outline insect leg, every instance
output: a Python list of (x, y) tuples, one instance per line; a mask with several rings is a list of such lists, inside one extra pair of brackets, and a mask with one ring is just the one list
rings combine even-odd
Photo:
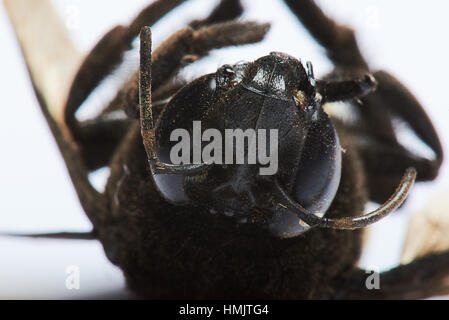
[(361, 70), (368, 71), (368, 66), (360, 51), (352, 29), (338, 24), (327, 16), (324, 13), (313, 0), (284, 0), (293, 12), (316, 40), (319, 43), (325, 48), (329, 57), (334, 63), (338, 67), (352, 68)]
[[(418, 137), (430, 147), (435, 153), (435, 159), (431, 165), (432, 169), (430, 172), (420, 172), (421, 179), (434, 179), (443, 159), (443, 152), (441, 144), (437, 134), (430, 120), (422, 106), (408, 89), (403, 86), (400, 82), (391, 75), (384, 71), (379, 71), (375, 73), (376, 79), (379, 79), (379, 94), (382, 98), (382, 103), (387, 109), (405, 120)], [(365, 97), (366, 102), (370, 102), (370, 97)]]
[[(82, 155), (87, 167), (91, 171), (108, 164), (113, 153), (129, 128), (130, 123), (128, 119), (114, 118), (118, 111), (122, 110), (129, 111), (130, 107), (134, 112), (138, 107), (138, 98), (135, 104), (128, 104), (128, 93), (133, 92), (138, 96), (138, 76), (134, 78), (135, 85), (125, 86), (97, 118), (86, 121), (78, 122), (75, 117), (75, 113), (82, 103), (101, 81), (109, 73), (122, 61), (124, 51), (130, 49), (132, 40), (136, 37), (142, 26), (153, 24), (159, 19), (184, 1), (176, 0), (164, 0), (155, 2), (143, 10), (130, 25), (126, 27), (122, 26), (116, 27), (107, 34), (103, 38), (87, 56), (77, 74), (71, 88), (65, 111), (65, 117), (75, 139), (79, 143)], [(235, 19), (243, 12), (239, 0), (222, 0), (212, 13), (206, 19), (192, 23), (197, 28), (212, 23)], [(174, 91), (176, 85), (167, 92)], [(131, 118), (137, 118), (134, 114)]]
[[(68, 98), (65, 113), (65, 119), (70, 128), (76, 128), (76, 124), (75, 113), (87, 97), (98, 85), (123, 59), (123, 53), (131, 48), (132, 42), (138, 35), (141, 28), (145, 25), (151, 26), (173, 9), (182, 4), (186, 0), (158, 0), (147, 7), (127, 26), (117, 26), (107, 33), (97, 44), (87, 56), (81, 66), (73, 82)], [(209, 17), (201, 21), (197, 21), (193, 24), (198, 28), (207, 24), (215, 23), (233, 19), (239, 16), (242, 12), (242, 8), (239, 0), (222, 0)]]
[[(213, 49), (218, 49), (229, 46), (241, 45), (258, 42), (262, 40), (269, 28), (269, 24), (261, 24), (250, 22), (229, 22), (212, 25), (195, 30), (188, 27), (177, 32), (155, 50), (152, 56), (152, 91), (156, 92), (183, 67), (188, 63), (205, 56)], [(138, 119), (140, 117), (139, 98), (139, 72), (136, 72), (118, 94), (116, 98), (121, 100), (128, 106), (127, 113), (129, 117)]]
[[(217, 6), (208, 17), (202, 20), (196, 20), (191, 22), (190, 25), (193, 29), (198, 29), (210, 25), (233, 20), (240, 16), (243, 11), (240, 0), (221, 0)], [(169, 97), (179, 90), (185, 83), (183, 80), (178, 82), (168, 84), (159, 89), (153, 86), (153, 97), (157, 100), (163, 100)], [(127, 110), (127, 108), (122, 105), (124, 100), (125, 100), (122, 94), (118, 94), (104, 111), (104, 113), (119, 110)], [(182, 61), (187, 63), (187, 58)], [(137, 75), (135, 78), (136, 82), (138, 81)], [(122, 91), (127, 92), (126, 88)], [(155, 63), (153, 63), (154, 68)]]
[[(187, 64), (208, 54), (210, 50), (235, 45), (257, 42), (261, 40), (267, 31), (269, 25), (263, 24), (234, 22), (212, 25), (195, 30), (190, 27), (177, 32), (160, 46), (154, 53), (152, 67), (153, 71), (152, 86), (156, 94), (157, 101), (168, 97), (179, 89), (183, 83), (166, 83), (169, 79)], [(109, 116), (113, 110), (125, 110), (129, 118), (136, 119), (140, 118), (139, 103), (139, 72), (136, 72), (118, 93), (109, 106), (100, 116), (95, 119), (76, 123), (77, 127), (74, 133), (76, 139), (79, 144), (85, 163), (89, 170), (93, 170), (107, 164), (112, 154), (129, 128), (130, 120), (126, 119), (117, 119), (111, 120)], [(164, 104), (152, 107), (157, 119), (157, 115)]]
[[(373, 74), (378, 83), (377, 90), (373, 93), (360, 98), (361, 104), (355, 104), (361, 115), (359, 125), (354, 126), (353, 134), (360, 150), (367, 174), (371, 200), (380, 202), (393, 191), (402, 173), (407, 167), (412, 166), (418, 170), (418, 181), (432, 180), (437, 176), (443, 157), (443, 151), (437, 134), (429, 118), (423, 108), (410, 91), (391, 75), (384, 71), (378, 71)], [(357, 75), (369, 72), (369, 68), (358, 47), (353, 30), (347, 27), (340, 25), (325, 15), (323, 11), (311, 0), (284, 0), (318, 42), (326, 49), (329, 57), (337, 67), (331, 76), (338, 76), (340, 71), (344, 71), (344, 75), (352, 74)], [(392, 119), (392, 115), (400, 118), (406, 122), (418, 137), (432, 149), (435, 155), (433, 159), (428, 159), (407, 150), (398, 142)]]
[[(191, 27), (180, 31), (171, 38), (152, 55), (151, 29), (145, 26), (141, 32), (141, 39), (139, 81), (139, 98), (141, 129), (143, 141), (153, 173), (158, 174), (171, 174), (175, 173), (194, 174), (209, 168), (208, 164), (197, 164), (175, 165), (162, 163), (158, 158), (155, 148), (155, 132), (151, 94), (152, 86), (157, 87), (163, 84), (163, 80), (168, 78), (182, 66), (182, 57), (193, 54), (204, 57), (210, 50), (226, 46), (243, 44), (260, 41), (268, 30), (269, 25), (265, 24), (231, 22), (205, 27), (194, 31)], [(152, 57), (156, 61), (152, 66)]]
[(377, 83), (374, 77), (368, 74), (361, 78), (355, 78), (350, 80), (336, 81), (331, 81), (321, 80), (317, 81), (317, 91), (321, 94), (322, 98), (322, 103), (339, 101), (348, 100), (361, 97), (366, 95), (375, 90)]
[[(325, 48), (328, 56), (337, 68), (326, 78), (338, 78), (342, 76), (342, 71), (344, 77), (353, 76), (359, 76), (370, 72), (368, 64), (362, 55), (358, 46), (354, 31), (350, 28), (339, 24), (327, 16), (313, 0), (285, 0), (286, 3), (319, 44)], [(383, 139), (396, 143), (395, 133), (391, 121), (390, 117), (383, 107), (381, 102), (375, 105), (366, 104), (363, 100), (363, 108), (359, 108), (363, 119), (367, 120), (362, 124), (367, 130), (371, 131)], [(396, 175), (400, 176), (404, 170), (398, 170)], [(370, 95), (370, 97), (376, 97), (377, 91)], [(374, 74), (375, 78), (379, 83), (378, 75)], [(392, 186), (393, 189), (398, 180), (397, 178)]]
[(80, 152), (89, 171), (94, 170), (106, 164), (129, 126), (129, 121), (116, 120), (107, 122), (105, 112), (97, 118), (86, 122), (77, 122), (75, 114), (84, 101), (108, 74), (121, 63), (125, 51), (131, 49), (131, 43), (137, 36), (142, 26), (146, 24), (153, 24), (170, 11), (180, 4), (185, 0), (158, 0), (147, 7), (136, 17), (129, 26), (118, 26), (109, 31), (88, 54), (78, 70), (70, 89), (64, 112), (65, 121), (71, 131), (74, 138), (80, 146)]
[(143, 10), (129, 26), (117, 26), (110, 31), (103, 37), (86, 57), (73, 81), (68, 97), (65, 112), (65, 118), (66, 122), (71, 129), (76, 131), (76, 123), (75, 113), (87, 97), (110, 72), (122, 61), (123, 53), (131, 48), (131, 43), (138, 34), (142, 25), (152, 25), (162, 17), (177, 6), (184, 2), (183, 0), (158, 0)]
[(445, 251), (440, 253), (431, 254), (418, 258), (407, 264), (404, 264), (379, 274), (379, 288), (370, 291), (367, 287), (367, 279), (372, 272), (358, 269), (346, 275), (337, 288), (337, 298), (343, 299), (423, 299), (428, 297), (445, 295), (449, 294), (449, 288), (448, 284), (449, 274), (449, 251)]
[(80, 153), (87, 169), (87, 170), (92, 171), (107, 165), (112, 155), (128, 130), (132, 121), (129, 119), (111, 119), (112, 114), (103, 114), (93, 119), (79, 122), (76, 137), (76, 141), (80, 147)]
[[(408, 89), (392, 76), (384, 71), (378, 71), (373, 74), (378, 81), (378, 87), (375, 93), (361, 98), (362, 103), (359, 107), (362, 116), (361, 123), (354, 131), (354, 135), (359, 138), (354, 139), (357, 144), (367, 172), (368, 182), (372, 200), (378, 201), (393, 190), (399, 178), (401, 172), (411, 165), (418, 170), (418, 181), (425, 181), (434, 179), (437, 175), (443, 159), (443, 150), (437, 134), (430, 120), (422, 106)], [(392, 128), (392, 118), (396, 117), (405, 122), (418, 138), (422, 140), (434, 153), (433, 157), (426, 158), (402, 146), (395, 135), (386, 135), (388, 127), (384, 127), (385, 122), (377, 122), (375, 118), (371, 116), (376, 113), (382, 113), (388, 120)]]
[(219, 4), (211, 13), (206, 19), (192, 21), (190, 25), (192, 28), (197, 29), (203, 26), (209, 25), (213, 24), (232, 20), (236, 18), (242, 14), (243, 10), (240, 0), (222, 0)]

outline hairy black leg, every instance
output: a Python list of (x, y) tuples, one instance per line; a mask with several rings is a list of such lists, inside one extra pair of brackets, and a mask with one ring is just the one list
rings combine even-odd
[[(326, 77), (329, 80), (354, 77), (359, 77), (370, 72), (368, 64), (361, 53), (356, 40), (354, 32), (351, 28), (338, 24), (326, 15), (317, 5), (313, 0), (285, 0), (286, 3), (319, 44), (325, 48), (328, 56), (334, 64), (336, 68), (331, 74)], [(359, 108), (363, 119), (370, 119), (365, 125), (377, 135), (382, 136), (388, 140), (396, 141), (395, 135), (389, 114), (380, 103), (373, 106), (365, 104)], [(374, 93), (368, 96), (373, 96), (377, 94)]]
[[(338, 24), (326, 15), (316, 4), (313, 0), (285, 0), (286, 3), (319, 44), (325, 48), (328, 56), (334, 64), (336, 68), (331, 74), (326, 77), (330, 80), (343, 78), (358, 77), (370, 72), (368, 64), (361, 53), (356, 40), (354, 32), (351, 28)], [(370, 122), (365, 124), (371, 130), (378, 135), (390, 140), (395, 141), (395, 135), (389, 114), (383, 107), (380, 103), (374, 106), (365, 105), (359, 107), (362, 118), (372, 119)], [(369, 95), (372, 96), (377, 93)]]
[[(242, 14), (243, 9), (239, 0), (222, 0), (219, 4), (208, 17), (202, 20), (196, 20), (190, 23), (190, 27), (194, 29), (199, 29), (206, 26), (221, 23), (235, 19)], [(168, 98), (186, 83), (182, 81), (178, 81), (178, 82), (166, 84), (161, 88), (156, 88), (153, 93), (153, 98), (159, 101)], [(120, 110), (124, 109), (122, 105), (123, 101), (123, 96), (119, 93), (111, 103), (104, 111), (106, 113), (110, 111)], [(183, 56), (180, 62), (183, 65), (196, 61), (198, 57), (194, 54), (191, 56)], [(167, 41), (161, 45), (161, 48), (169, 46), (173, 42)], [(137, 80), (137, 72), (133, 79), (136, 84)], [(176, 41), (183, 41), (182, 36), (180, 36)], [(123, 91), (127, 91), (129, 87), (125, 87)], [(156, 61), (156, 67), (160, 62)], [(155, 63), (153, 63), (153, 68), (155, 67)], [(162, 80), (167, 82), (167, 79)]]
[(195, 30), (191, 28), (187, 28), (177, 33), (154, 52), (153, 78), (152, 85), (157, 89), (168, 79), (172, 76), (182, 67), (189, 63), (207, 55), (211, 50), (231, 46), (235, 46), (259, 42), (263, 39), (269, 28), (269, 24), (263, 24), (252, 22), (227, 22), (206, 26)]
[[(135, 120), (127, 117), (123, 113), (123, 109), (127, 109), (118, 101), (114, 101), (99, 116), (93, 119), (79, 122), (79, 133), (77, 142), (82, 146), (80, 151), (87, 168), (92, 171), (102, 167), (108, 165), (114, 152), (118, 150), (121, 142)], [(155, 101), (153, 104), (153, 111), (155, 119), (157, 119), (168, 99), (186, 83), (180, 81), (162, 87), (153, 94)]]
[[(78, 122), (77, 142), (80, 146), (80, 153), (88, 170), (92, 171), (102, 167), (108, 164), (112, 155), (115, 151), (131, 125), (136, 120), (127, 118), (123, 111), (124, 107), (118, 99), (114, 99), (102, 113), (94, 119), (82, 121)], [(165, 104), (167, 99), (180, 89), (185, 84), (182, 82), (177, 82), (163, 87), (154, 94), (155, 103), (152, 105), (157, 118)]]
[(417, 259), (407, 264), (401, 265), (388, 271), (380, 273), (379, 278), (379, 289), (374, 289), (368, 290), (366, 285), (367, 279), (372, 273), (371, 271), (357, 270), (351, 272), (335, 282), (337, 294), (336, 298), (345, 299), (421, 299), (439, 295), (445, 295), (449, 294), (449, 250), (441, 253), (431, 254)]
[[(397, 80), (391, 75), (383, 71), (378, 71), (373, 73), (378, 85), (376, 91), (361, 98), (359, 103), (353, 103), (360, 113), (359, 123), (353, 132), (361, 152), (368, 178), (371, 199), (381, 203), (394, 189), (400, 179), (402, 173), (407, 167), (414, 166), (418, 172), (417, 181), (430, 180), (435, 178), (442, 162), (443, 154), (440, 142), (431, 122), (423, 108), (410, 92)], [(369, 72), (369, 68), (359, 49), (353, 31), (349, 28), (338, 24), (328, 17), (324, 13), (312, 0), (284, 0), (318, 42), (327, 50), (327, 54), (336, 67), (330, 78), (337, 78), (360, 75)], [(395, 115), (408, 124), (415, 134), (434, 151), (435, 155), (434, 159), (426, 159), (411, 152), (404, 148), (398, 141), (392, 120)]]
[[(131, 22), (129, 26), (117, 26), (107, 33), (90, 52), (85, 59), (78, 72), (73, 82), (66, 105), (65, 118), (70, 128), (76, 126), (76, 122), (74, 115), (76, 111), (87, 97), (110, 72), (122, 61), (123, 53), (131, 48), (132, 41), (138, 36), (140, 29), (144, 26), (151, 26), (173, 9), (187, 0), (158, 0), (147, 7)], [(192, 22), (193, 28), (198, 28), (210, 24), (222, 22), (236, 18), (242, 13), (242, 8), (239, 0), (222, 0), (207, 19)]]
[(429, 161), (430, 171), (422, 172), (420, 179), (426, 180), (435, 178), (443, 158), (443, 151), (440, 141), (431, 121), (421, 105), (409, 90), (390, 74), (384, 71), (379, 71), (374, 73), (375, 78), (379, 81), (378, 91), (376, 95), (367, 96), (362, 99), (363, 104), (380, 104), (376, 100), (380, 98), (384, 107), (395, 115), (403, 119), (409, 125), (416, 135), (434, 151), (435, 155), (435, 160)]
[(352, 68), (362, 70), (368, 72), (368, 66), (360, 51), (355, 38), (353, 30), (347, 27), (338, 24), (324, 14), (324, 12), (318, 7), (314, 1), (310, 0), (284, 0), (293, 12), (300, 20), (316, 40), (319, 43), (325, 48), (329, 57), (338, 68)]
[[(252, 43), (261, 41), (270, 27), (266, 24), (230, 22), (205, 27), (195, 30), (189, 27), (177, 32), (160, 46), (153, 54), (153, 62), (152, 66), (153, 72), (152, 85), (157, 95), (157, 100), (167, 98), (169, 94), (176, 92), (183, 83), (166, 84), (169, 79), (188, 63), (205, 56), (212, 50), (228, 46)], [(112, 153), (127, 130), (129, 123), (128, 119), (109, 121), (106, 113), (91, 121), (79, 123), (79, 128), (84, 130), (78, 130), (77, 141), (83, 142), (81, 146), (85, 160), (90, 170), (103, 166), (108, 162)], [(136, 72), (119, 92), (110, 105), (108, 110), (124, 110), (130, 119), (139, 119), (139, 72)], [(155, 108), (160, 109), (164, 104), (158, 104)], [(94, 154), (88, 153), (92, 150), (97, 150)], [(192, 55), (196, 59), (191, 60)]]
[[(127, 28), (122, 26), (116, 27), (107, 34), (103, 38), (89, 54), (80, 69), (72, 85), (65, 112), (66, 121), (80, 147), (82, 156), (89, 170), (94, 170), (107, 164), (119, 143), (129, 128), (130, 121), (126, 119), (115, 119), (116, 113), (111, 117), (110, 113), (119, 110), (126, 110), (127, 99), (123, 99), (122, 94), (118, 95), (103, 111), (97, 118), (79, 123), (75, 118), (75, 112), (90, 93), (101, 81), (101, 80), (121, 62), (124, 51), (130, 49), (132, 41), (137, 35), (143, 25), (151, 25), (183, 1), (164, 0), (155, 2), (142, 11), (139, 15)], [(206, 24), (230, 20), (239, 16), (242, 12), (240, 1), (232, 0), (222, 0), (215, 10), (206, 19), (193, 23), (197, 29)], [(173, 86), (160, 94), (174, 93), (177, 87)], [(156, 99), (163, 99), (168, 97), (156, 95)], [(126, 87), (121, 93), (126, 92), (130, 87)], [(132, 89), (136, 92), (137, 86)]]
[(236, 18), (242, 14), (243, 10), (240, 0), (222, 0), (219, 4), (206, 19), (193, 21), (190, 25), (192, 28), (197, 29), (203, 26), (232, 20)]
[[(152, 73), (152, 85), (157, 103), (153, 110), (158, 114), (164, 105), (162, 100), (167, 98), (182, 86), (184, 82), (174, 83), (166, 83), (169, 79), (188, 63), (205, 56), (212, 50), (230, 46), (257, 42), (262, 40), (269, 28), (269, 24), (230, 22), (208, 26), (195, 30), (189, 27), (179, 31), (162, 44), (153, 54)], [(119, 92), (107, 108), (108, 112), (105, 112), (95, 119), (78, 123), (78, 138), (86, 164), (91, 171), (108, 163), (112, 154), (129, 127), (131, 119), (138, 119), (140, 115), (139, 106), (139, 72), (136, 72)], [(110, 120), (110, 113), (118, 110), (124, 110), (130, 119), (121, 119)]]
[[(174, 173), (193, 174), (210, 167), (206, 164), (173, 165), (162, 163), (158, 158), (155, 148), (155, 122), (153, 116), (151, 91), (153, 86), (157, 88), (164, 83), (164, 79), (168, 78), (182, 66), (182, 59), (187, 55), (195, 55), (199, 57), (206, 55), (210, 50), (226, 46), (243, 44), (260, 41), (267, 31), (268, 25), (264, 24), (231, 22), (209, 26), (195, 30), (188, 28), (180, 31), (167, 41), (166, 45), (161, 46), (159, 50), (152, 54), (151, 31), (149, 27), (144, 27), (141, 32), (140, 69), (138, 74), (139, 78), (139, 105), (142, 137), (152, 171), (157, 174), (170, 174)], [(152, 66), (152, 59), (156, 60)]]
[(317, 81), (317, 91), (321, 94), (322, 98), (322, 103), (340, 101), (353, 99), (362, 97), (373, 91), (376, 87), (377, 83), (374, 77), (368, 74), (362, 78), (357, 78), (349, 80), (337, 81), (329, 81), (321, 80)]
[[(183, 67), (188, 63), (205, 56), (212, 50), (230, 46), (249, 44), (258, 42), (262, 40), (269, 28), (269, 24), (260, 24), (252, 22), (229, 22), (208, 26), (195, 30), (189, 27), (179, 31), (172, 36), (153, 52), (152, 59), (152, 84), (153, 92), (156, 92), (165, 85), (167, 80), (171, 78)], [(140, 117), (139, 104), (139, 74), (137, 71), (118, 94), (116, 99), (121, 101), (122, 105), (126, 106), (126, 111), (129, 117), (137, 119)]]
[(108, 164), (112, 154), (116, 149), (119, 143), (128, 130), (132, 120), (121, 117), (118, 119), (110, 119), (114, 115), (111, 113), (109, 114), (101, 115), (94, 119), (80, 122), (76, 141), (80, 146), (80, 152), (84, 162), (88, 170), (91, 171), (98, 169)]
[[(359, 137), (357, 143), (363, 160), (368, 177), (368, 186), (373, 200), (380, 201), (394, 189), (395, 183), (400, 176), (400, 172), (410, 166), (414, 166), (418, 172), (417, 181), (426, 181), (434, 179), (437, 175), (443, 159), (443, 152), (441, 144), (434, 128), (431, 122), (420, 103), (416, 99), (401, 83), (385, 71), (379, 71), (374, 74), (379, 83), (376, 93), (361, 98), (362, 104), (360, 110), (362, 114), (361, 124), (356, 127), (354, 134)], [(380, 130), (385, 127), (376, 122), (376, 118), (366, 116), (362, 113), (374, 113), (378, 111), (388, 115), (390, 128), (394, 128), (391, 119), (395, 117), (405, 122), (416, 135), (420, 139), (434, 152), (433, 158), (427, 158), (415, 153), (415, 150), (409, 150), (400, 145), (395, 135), (389, 135), (388, 126), (385, 131)]]
[(158, 0), (147, 7), (127, 26), (117, 26), (107, 33), (87, 55), (77, 73), (71, 86), (66, 104), (64, 115), (66, 123), (80, 148), (80, 152), (88, 170), (96, 169), (107, 164), (118, 143), (128, 128), (130, 121), (105, 121), (104, 114), (94, 120), (82, 123), (76, 120), (75, 113), (84, 101), (106, 76), (121, 63), (125, 51), (131, 49), (131, 43), (137, 36), (142, 26), (147, 24), (152, 25), (185, 0)]
[(65, 120), (67, 124), (72, 130), (76, 129), (76, 124), (75, 113), (84, 101), (92, 91), (122, 60), (124, 51), (131, 49), (131, 43), (137, 36), (140, 30), (143, 25), (152, 25), (167, 13), (184, 1), (182, 0), (158, 0), (147, 7), (133, 20), (129, 26), (117, 26), (106, 34), (98, 43), (87, 56), (81, 66), (73, 82), (69, 93), (65, 110)]

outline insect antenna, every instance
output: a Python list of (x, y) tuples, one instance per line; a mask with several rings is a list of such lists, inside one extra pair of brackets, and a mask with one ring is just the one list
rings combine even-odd
[(27, 238), (53, 239), (72, 240), (96, 240), (97, 236), (92, 232), (63, 232), (59, 233), (55, 233), (37, 234), (26, 234), (12, 233), (0, 234), (0, 236), (14, 237)]
[(283, 205), (297, 215), (299, 218), (312, 227), (318, 227), (345, 230), (351, 230), (365, 227), (380, 220), (381, 219), (397, 209), (404, 202), (407, 197), (409, 192), (415, 181), (417, 173), (416, 168), (410, 167), (405, 172), (398, 187), (389, 199), (377, 209), (358, 217), (346, 217), (334, 219), (330, 218), (321, 218), (317, 215), (309, 211), (290, 197), (276, 179), (275, 183), (277, 194), (281, 199)]

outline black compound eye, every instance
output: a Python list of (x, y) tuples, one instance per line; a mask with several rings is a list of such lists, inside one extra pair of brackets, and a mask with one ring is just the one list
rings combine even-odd
[[(291, 195), (293, 199), (304, 207), (309, 211), (321, 216), (327, 211), (333, 201), (339, 186), (341, 175), (341, 147), (337, 133), (330, 119), (324, 111), (320, 111), (317, 118), (308, 131), (308, 133), (298, 166), (299, 169), (294, 180), (294, 186)], [(308, 229), (310, 227), (305, 224), (294, 214), (285, 208), (278, 207), (274, 216), (270, 224), (270, 230), (276, 235), (285, 238), (297, 236)]]
[(293, 192), (293, 197), (307, 209), (312, 212), (321, 213), (326, 212), (333, 200), (339, 185), (341, 173), (341, 147), (337, 133), (329, 117), (323, 111), (319, 113), (318, 118), (309, 129), (308, 134), (301, 157), (299, 168), (295, 181), (295, 186)]

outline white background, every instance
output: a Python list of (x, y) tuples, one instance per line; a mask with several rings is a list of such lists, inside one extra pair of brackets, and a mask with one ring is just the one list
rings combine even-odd
[[(46, 232), (66, 230), (89, 230), (90, 226), (77, 200), (61, 157), (37, 105), (20, 52), (4, 9), (0, 4), (0, 38), (1, 42), (0, 77), (0, 232)], [(448, 130), (449, 109), (447, 103), (448, 47), (446, 34), (449, 27), (447, 16), (449, 5), (446, 1), (391, 1), (319, 0), (325, 11), (340, 22), (349, 24), (356, 29), (359, 42), (373, 69), (387, 69), (399, 78), (426, 107), (441, 137), (445, 149), (449, 150)], [(108, 262), (99, 243), (93, 242), (14, 239), (0, 236), (0, 298), (61, 298), (128, 297), (121, 271)], [(282, 51), (302, 59), (313, 61), (317, 77), (331, 70), (331, 65), (322, 52), (280, 1), (274, 0), (247, 0), (245, 19), (273, 22), (272, 29), (262, 44), (212, 53), (212, 57), (185, 70), (187, 77), (213, 71), (223, 63), (234, 63), (240, 60), (252, 60), (273, 51)], [(90, 49), (103, 34), (116, 24), (129, 22), (149, 1), (143, 0), (109, 1), (53, 0), (69, 29), (73, 41), (83, 53)], [(435, 182), (422, 184), (415, 187), (408, 203), (402, 210), (371, 228), (369, 244), (361, 262), (363, 267), (385, 269), (397, 265), (409, 214), (427, 206), (428, 198), (440, 190), (448, 189), (449, 172), (445, 163), (440, 176)], [(217, 1), (195, 0), (182, 7), (153, 29), (155, 44), (159, 43), (174, 31), (184, 26), (191, 18), (204, 17)], [(111, 98), (114, 86), (126, 76), (120, 74), (90, 98), (82, 114), (88, 116), (87, 109), (97, 109)], [(71, 265), (80, 266), (82, 288), (70, 291), (65, 288), (66, 268)], [(135, 52), (127, 61), (125, 69), (132, 70), (137, 61)], [(97, 182), (103, 180), (106, 172), (100, 172), (94, 178)]]

